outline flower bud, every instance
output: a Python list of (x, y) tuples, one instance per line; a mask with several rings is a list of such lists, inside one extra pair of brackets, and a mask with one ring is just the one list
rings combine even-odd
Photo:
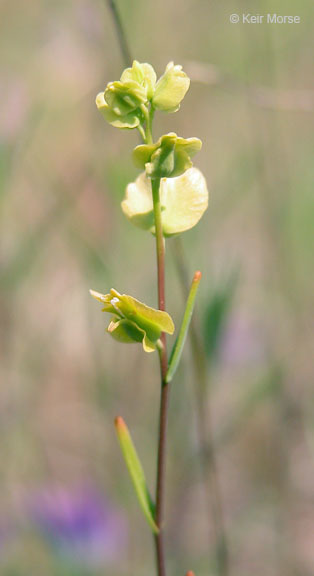
[(104, 93), (104, 98), (108, 105), (113, 111), (116, 114), (120, 116), (124, 116), (138, 108), (146, 101), (146, 95), (145, 90), (133, 81), (123, 82), (119, 81), (109, 83)]
[(98, 109), (103, 115), (107, 122), (115, 127), (125, 129), (132, 129), (137, 127), (140, 123), (140, 115), (138, 110), (134, 110), (128, 114), (122, 116), (115, 113), (110, 107), (107, 103), (104, 97), (104, 92), (102, 92), (97, 95), (96, 100), (96, 104)]
[(152, 98), (154, 92), (156, 81), (156, 74), (153, 68), (150, 64), (144, 63), (140, 63), (135, 60), (131, 68), (125, 69), (121, 76), (121, 82), (133, 81), (137, 83), (144, 89), (148, 100)]
[(182, 66), (176, 65), (171, 61), (167, 66), (165, 72), (162, 77), (158, 80), (152, 101), (154, 108), (168, 112), (174, 112), (178, 110), (180, 106), (180, 104), (189, 88), (190, 80), (186, 74), (182, 71)]
[(138, 127), (143, 119), (142, 107), (148, 105), (148, 101), (152, 98), (156, 82), (156, 75), (154, 69), (148, 63), (141, 63), (134, 61), (132, 67), (124, 70), (119, 81), (111, 82), (108, 84), (104, 92), (99, 93), (96, 98), (96, 104), (98, 108), (102, 113), (107, 121), (112, 125), (119, 128), (132, 129)]

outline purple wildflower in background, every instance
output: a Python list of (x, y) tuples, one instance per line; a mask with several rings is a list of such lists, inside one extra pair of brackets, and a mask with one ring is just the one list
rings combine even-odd
[(61, 553), (82, 564), (94, 566), (110, 563), (118, 557), (126, 546), (127, 533), (125, 519), (103, 497), (97, 490), (84, 488), (69, 489), (62, 487), (45, 488), (35, 496), (31, 503), (31, 518), (33, 523)]

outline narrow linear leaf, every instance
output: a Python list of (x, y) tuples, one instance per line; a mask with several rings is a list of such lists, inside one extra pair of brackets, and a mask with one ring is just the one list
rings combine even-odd
[(179, 333), (174, 345), (170, 356), (169, 365), (168, 371), (166, 377), (166, 381), (167, 383), (171, 381), (176, 371), (179, 364), (183, 349), (193, 312), (196, 296), (201, 278), (201, 272), (197, 271), (194, 275), (190, 290), (187, 301), (182, 323), (180, 329)]
[(141, 508), (154, 534), (158, 534), (159, 530), (155, 522), (155, 506), (150, 495), (142, 466), (133, 443), (128, 429), (122, 417), (117, 417), (115, 420), (115, 427), (122, 452), (136, 492)]

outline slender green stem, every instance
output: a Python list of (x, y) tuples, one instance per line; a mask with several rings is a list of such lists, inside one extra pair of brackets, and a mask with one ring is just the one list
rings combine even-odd
[[(159, 351), (161, 380), (161, 391), (158, 448), (157, 476), (156, 489), (156, 522), (159, 529), (159, 533), (155, 537), (158, 576), (166, 576), (164, 548), (164, 536), (163, 523), (164, 517), (165, 475), (167, 434), (167, 423), (169, 392), (169, 385), (166, 381), (166, 377), (168, 369), (168, 363), (166, 345), (166, 334), (162, 333), (161, 338), (162, 346)], [(162, 229), (161, 207), (159, 190), (160, 186), (160, 179), (152, 179), (152, 190), (155, 224), (157, 264), (158, 282), (158, 306), (160, 310), (165, 310), (165, 244)]]
[[(168, 368), (167, 352), (166, 347), (166, 336), (163, 332), (158, 350), (160, 362), (161, 380), (161, 391), (158, 448), (157, 476), (156, 491), (156, 523), (159, 529), (158, 535), (155, 535), (155, 540), (158, 576), (166, 576), (163, 536), (163, 517), (165, 465), (167, 427), (167, 421), (169, 390), (169, 386), (165, 381)], [(165, 310), (165, 245), (162, 230), (161, 209), (159, 193), (160, 180), (152, 180), (152, 187), (156, 235), (156, 241), (158, 284), (158, 305), (160, 310)], [(126, 65), (131, 65), (132, 59), (125, 33), (117, 8), (115, 0), (108, 0), (113, 16), (118, 36), (122, 54)], [(145, 112), (146, 130), (141, 126), (139, 129), (140, 135), (145, 143), (150, 144), (153, 142), (152, 130), (152, 124), (154, 113), (152, 105), (150, 110)]]
[(143, 114), (145, 121), (145, 125), (146, 129), (145, 131), (142, 125), (138, 126), (138, 128), (145, 144), (151, 144), (153, 143), (152, 128), (152, 123), (154, 115), (154, 109), (151, 104), (150, 108), (149, 109), (146, 105), (142, 104), (141, 106), (141, 110)]
[(140, 123), (137, 127), (138, 130), (141, 136), (143, 141), (146, 145), (147, 142), (147, 139), (145, 131), (142, 125)]
[(154, 114), (154, 109), (152, 104), (148, 113), (146, 128), (147, 142), (149, 144), (153, 144), (152, 125)]

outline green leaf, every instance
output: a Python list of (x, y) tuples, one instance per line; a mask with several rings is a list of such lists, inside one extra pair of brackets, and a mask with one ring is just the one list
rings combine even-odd
[(115, 421), (115, 427), (122, 452), (136, 492), (141, 508), (154, 534), (158, 534), (159, 530), (155, 520), (155, 506), (150, 495), (147, 485), (144, 472), (130, 435), (129, 431), (124, 421), (121, 417), (117, 417)]
[(199, 285), (201, 278), (201, 272), (197, 271), (194, 275), (189, 294), (180, 330), (172, 351), (169, 362), (169, 366), (168, 371), (166, 377), (166, 382), (170, 382), (172, 379), (176, 371), (179, 364), (185, 342), (193, 311), (196, 297)]

